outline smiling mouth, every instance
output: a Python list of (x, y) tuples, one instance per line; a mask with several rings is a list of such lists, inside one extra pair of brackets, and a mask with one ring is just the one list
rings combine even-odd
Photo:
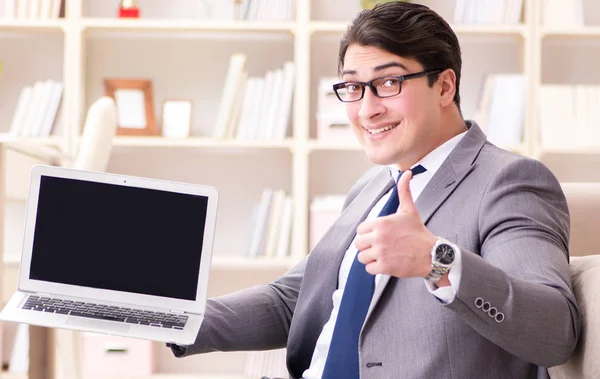
[(388, 125), (384, 127), (377, 129), (367, 129), (363, 127), (366, 131), (373, 135), (376, 135), (393, 129), (397, 127), (400, 124), (395, 124), (391, 125)]

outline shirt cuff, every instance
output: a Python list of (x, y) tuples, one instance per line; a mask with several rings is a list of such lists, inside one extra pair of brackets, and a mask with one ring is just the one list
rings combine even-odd
[(429, 292), (432, 294), (445, 304), (449, 304), (455, 299), (458, 288), (460, 281), (462, 269), (462, 251), (459, 249), (457, 249), (454, 264), (448, 273), (448, 279), (451, 285), (444, 287), (440, 287), (425, 280), (425, 284)]

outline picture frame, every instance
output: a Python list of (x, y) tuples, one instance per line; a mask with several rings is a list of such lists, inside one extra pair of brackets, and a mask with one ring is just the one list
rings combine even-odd
[(172, 138), (186, 138), (190, 136), (191, 123), (192, 117), (192, 101), (184, 99), (171, 99), (163, 101), (162, 112), (161, 132), (163, 137)]
[(122, 79), (108, 78), (104, 80), (105, 94), (113, 98), (117, 106), (117, 114), (118, 122), (117, 135), (140, 136), (148, 136), (159, 135), (156, 123), (153, 102), (153, 98), (152, 81), (144, 79)]

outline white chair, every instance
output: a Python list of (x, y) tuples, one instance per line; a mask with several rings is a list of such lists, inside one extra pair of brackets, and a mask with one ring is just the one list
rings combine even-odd
[(598, 360), (600, 353), (600, 295), (598, 289), (600, 285), (600, 244), (597, 239), (600, 223), (600, 183), (561, 183), (569, 207), (571, 223), (570, 246), (570, 265), (573, 278), (573, 289), (581, 311), (583, 324), (579, 342), (573, 354), (565, 364), (550, 368), (549, 372), (551, 379), (600, 379), (600, 364)]
[(103, 96), (96, 100), (90, 107), (87, 114), (77, 153), (73, 156), (63, 154), (52, 148), (41, 146), (33, 146), (26, 143), (18, 142), (6, 143), (5, 148), (45, 162), (51, 165), (61, 166), (90, 171), (105, 171), (109, 161), (112, 148), (112, 141), (117, 129), (117, 111), (115, 102), (111, 97)]
[[(6, 143), (4, 148), (40, 160), (50, 165), (60, 166), (89, 171), (106, 171), (112, 148), (112, 141), (117, 129), (117, 111), (115, 102), (111, 97), (103, 96), (96, 100), (89, 108), (80, 140), (77, 152), (74, 156), (63, 154), (52, 148), (38, 145), (34, 146), (20, 142)], [(68, 330), (57, 329), (52, 331), (54, 342), (53, 346), (55, 353), (50, 355), (55, 357), (55, 377), (69, 379), (81, 379), (81, 346), (79, 333)], [(36, 335), (48, 332), (39, 330)]]

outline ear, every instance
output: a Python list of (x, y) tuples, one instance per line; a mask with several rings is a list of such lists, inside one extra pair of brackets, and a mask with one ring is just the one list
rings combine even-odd
[(455, 72), (451, 69), (447, 69), (439, 74), (438, 81), (440, 88), (440, 104), (442, 107), (446, 107), (452, 104), (456, 90), (456, 76)]

